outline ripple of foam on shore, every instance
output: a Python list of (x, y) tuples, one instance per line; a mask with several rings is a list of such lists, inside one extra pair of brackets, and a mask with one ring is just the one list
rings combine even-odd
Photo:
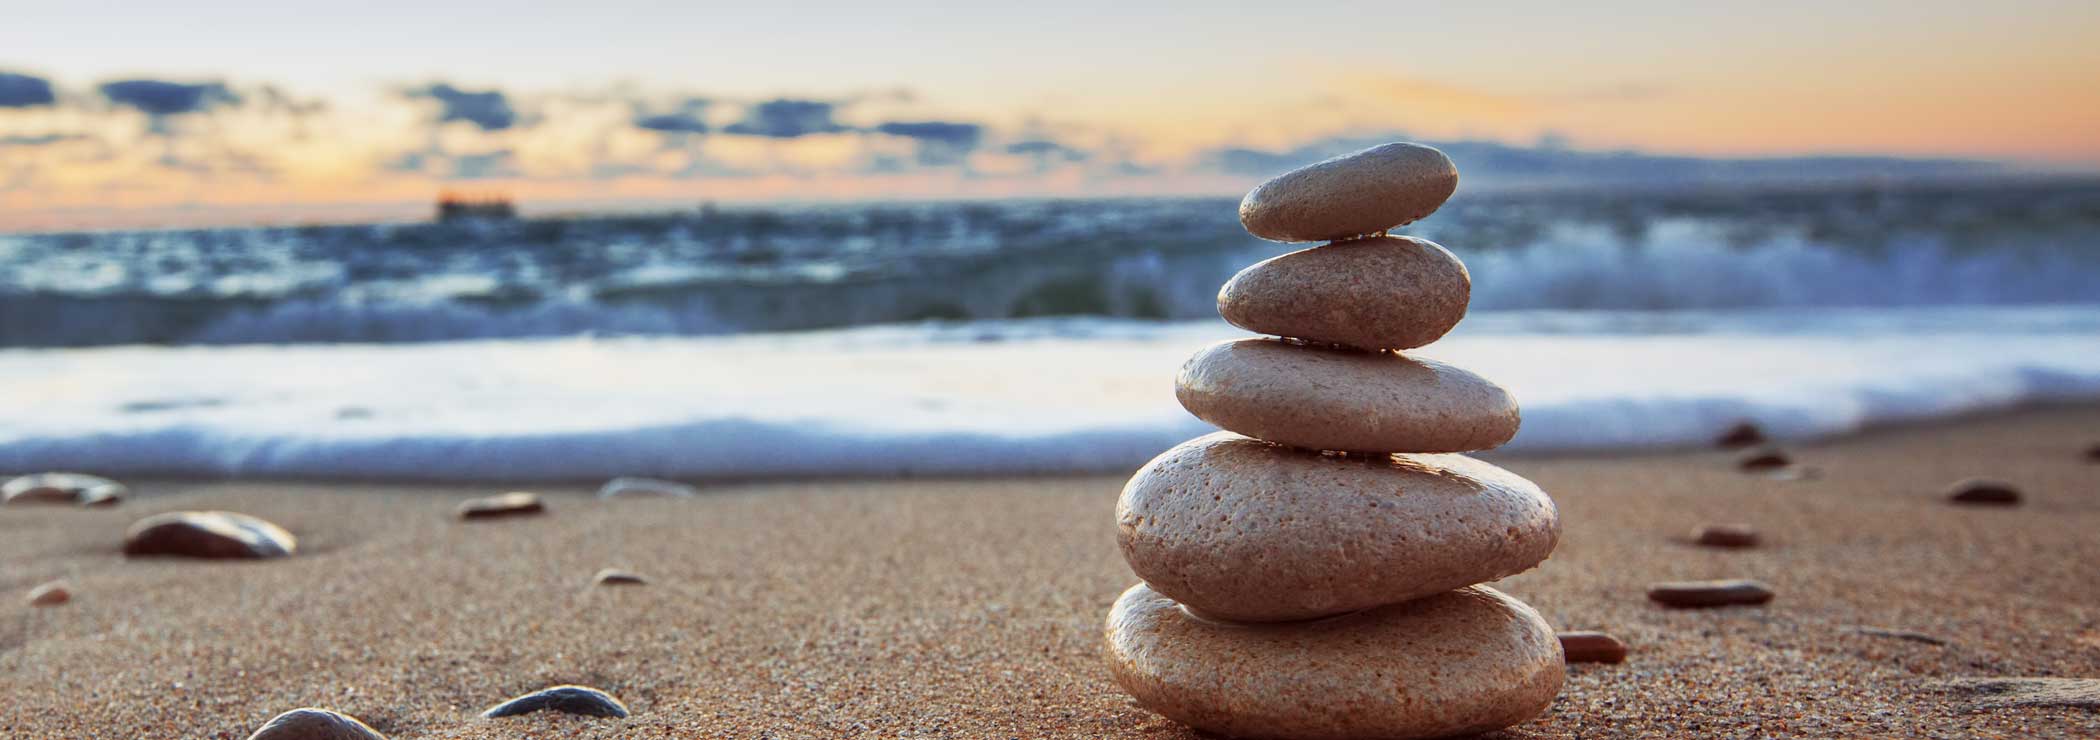
[[(1126, 471), (1167, 447), (1209, 430), (1172, 401), (1173, 370), (1199, 345), (1237, 334), (1219, 322), (1159, 323), (1069, 320), (872, 327), (847, 331), (698, 338), (571, 339), (386, 345), (335, 345), (0, 351), (0, 399), (13, 411), (0, 419), (0, 471), (75, 469), (104, 473), (482, 480), (586, 479), (625, 475), (707, 478), (849, 475), (1003, 474)], [(1781, 438), (1800, 439), (2035, 402), (2100, 399), (2100, 330), (2090, 306), (2013, 309), (1892, 309), (1768, 314), (1482, 314), (1423, 354), (1469, 367), (1511, 388), (1526, 411), (1513, 451), (1602, 451), (1700, 445), (1739, 420), (1754, 420)]]

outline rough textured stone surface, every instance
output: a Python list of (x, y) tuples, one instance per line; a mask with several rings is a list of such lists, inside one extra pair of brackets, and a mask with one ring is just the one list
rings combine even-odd
[(1678, 608), (1698, 608), (1740, 605), (1757, 605), (1766, 603), (1774, 599), (1774, 593), (1766, 586), (1758, 581), (1743, 579), (1730, 580), (1669, 582), (1650, 585), (1647, 598), (1662, 605)]
[(127, 556), (164, 555), (203, 558), (267, 558), (288, 556), (296, 552), (296, 540), (289, 532), (265, 520), (238, 513), (219, 511), (180, 511), (154, 515), (134, 523), (127, 531), (124, 552)]
[(1368, 349), (1408, 349), (1427, 345), (1448, 333), (1466, 314), (1472, 284), (1466, 268), (1454, 255), (1435, 243), (1417, 238), (1390, 236), (1340, 242), (1281, 255), (1243, 269), (1221, 288), (1218, 300), (1219, 313), (1230, 323), (1253, 332)]
[(1567, 663), (1593, 662), (1618, 664), (1625, 660), (1628, 650), (1625, 644), (1609, 634), (1591, 631), (1570, 631), (1557, 634)]
[(1256, 338), (1222, 342), (1200, 351), (1183, 364), (1176, 381), (1176, 398), (1194, 415), (1225, 429), (1265, 440), (1307, 449), (1374, 452), (1457, 452), (1489, 449), (1510, 440), (1520, 425), (1520, 411), (1504, 388), (1456, 366), (1396, 354), (1300, 344), (1278, 339)]
[(1550, 627), (1529, 606), (1487, 587), (1477, 586), (1319, 621), (1273, 624), (1231, 624), (1200, 619), (1143, 583), (1126, 590), (1110, 611), (1105, 631), (1113, 677), (1144, 706), (1177, 722), (1227, 737), (1308, 740), (1439, 737), (1488, 731), (1519, 724), (1539, 715), (1550, 705), (1564, 681), (1564, 655)]
[(629, 714), (624, 704), (601, 690), (583, 686), (564, 685), (551, 687), (513, 698), (486, 710), (480, 715), (484, 718), (497, 718), (524, 714), (545, 710), (597, 717), (624, 718)]
[(1460, 455), (1341, 456), (1291, 449), (1226, 432), (1185, 442), (1154, 459), (1128, 482), (1117, 505), (1118, 542), (1133, 571), (1158, 591), (1210, 617), (1240, 621), (1301, 620), (1342, 613), (1426, 596), (1523, 572), (1545, 560), (1557, 543), (1561, 525), (1555, 504), (1534, 484), (1496, 466)]
[(1959, 481), (1948, 488), (1946, 498), (1951, 503), (1966, 505), (1993, 506), (2011, 506), (2018, 505), (2022, 498), (2020, 492), (2010, 484), (2000, 481), (1976, 478)]
[(89, 506), (109, 506), (120, 502), (128, 493), (128, 489), (120, 483), (96, 476), (74, 473), (50, 472), (15, 477), (0, 487), (0, 503), (14, 504), (50, 503)]
[(1692, 541), (1700, 546), (1731, 549), (1756, 547), (1761, 540), (1755, 529), (1746, 524), (1710, 524), (1699, 527), (1692, 535)]
[(2100, 710), (2100, 679), (2043, 677), (1987, 677), (1949, 680), (1941, 684), (1949, 691), (1970, 696), (1976, 709), (2019, 707), (2055, 707)]
[(302, 708), (285, 712), (272, 719), (249, 736), (248, 740), (386, 740), (385, 736), (355, 718), (330, 710), (314, 708)]
[(1250, 233), (1265, 239), (1287, 242), (1328, 241), (1376, 233), (1430, 216), (1457, 188), (1458, 172), (1451, 160), (1435, 148), (1409, 143), (1391, 143), (1312, 164), (1278, 176), (1259, 185), (1247, 194), (1239, 207), (1241, 222)]
[(593, 584), (603, 586), (632, 585), (644, 585), (649, 581), (642, 575), (629, 571), (611, 568), (599, 570), (593, 577)]
[(600, 488), (597, 494), (598, 498), (632, 497), (689, 497), (697, 495), (697, 491), (690, 486), (670, 481), (638, 477), (619, 477), (609, 481)]
[(61, 605), (67, 603), (71, 600), (71, 592), (69, 586), (63, 581), (51, 581), (38, 586), (28, 593), (27, 600), (31, 606), (44, 607)]
[(527, 492), (513, 492), (498, 495), (472, 499), (462, 502), (456, 509), (457, 517), (466, 520), (478, 520), (537, 515), (546, 512), (546, 507), (538, 495)]

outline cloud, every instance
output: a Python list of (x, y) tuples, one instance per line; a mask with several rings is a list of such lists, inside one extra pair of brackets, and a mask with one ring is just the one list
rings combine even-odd
[(466, 121), (485, 131), (496, 131), (510, 128), (517, 123), (517, 116), (504, 93), (500, 90), (476, 91), (461, 90), (445, 83), (436, 83), (423, 88), (409, 90), (409, 96), (426, 97), (437, 101), (443, 106), (439, 122)]
[(912, 139), (917, 142), (917, 158), (920, 164), (928, 166), (942, 166), (962, 163), (979, 145), (983, 136), (983, 127), (977, 124), (937, 121), (917, 121), (913, 122), (888, 122), (877, 125), (874, 130), (879, 133)]
[(0, 72), (0, 108), (15, 108), (52, 105), (57, 100), (49, 80), (24, 74)]
[(218, 105), (240, 102), (240, 98), (221, 83), (183, 83), (146, 79), (107, 82), (100, 86), (100, 92), (113, 103), (134, 108), (152, 116), (168, 116), (203, 111)]
[(710, 128), (695, 113), (670, 113), (640, 116), (634, 119), (634, 125), (640, 128), (665, 133), (706, 133)]
[(1090, 155), (1084, 151), (1048, 139), (1032, 139), (1010, 143), (1005, 148), (1008, 154), (1035, 157), (1048, 161), (1080, 162), (1088, 159)]
[(842, 132), (850, 129), (833, 120), (835, 105), (831, 102), (781, 98), (757, 103), (747, 110), (744, 118), (724, 128), (724, 133), (775, 138), (798, 138), (807, 135)]
[(75, 133), (50, 133), (52, 134), (0, 136), (0, 148), (15, 147), (22, 147), (26, 148), (47, 146), (60, 143), (85, 140), (91, 138), (85, 134)]

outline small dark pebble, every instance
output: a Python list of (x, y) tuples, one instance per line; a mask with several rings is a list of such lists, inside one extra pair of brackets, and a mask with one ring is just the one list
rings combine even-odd
[(1758, 426), (1746, 420), (1735, 425), (1715, 440), (1715, 446), (1724, 449), (1739, 449), (1761, 445), (1767, 443), (1767, 438)]
[(385, 736), (353, 717), (329, 710), (316, 708), (301, 708), (285, 712), (272, 719), (249, 736), (248, 740), (386, 740)]
[(2009, 484), (1999, 481), (1984, 479), (1968, 479), (1958, 482), (1949, 488), (1946, 497), (1951, 503), (1969, 505), (2004, 506), (2018, 505), (2021, 501), (2021, 493)]
[(1942, 646), (1947, 643), (1944, 639), (1921, 632), (1877, 627), (1862, 626), (1846, 627), (1846, 631), (1864, 636), (1897, 639), (1937, 646)]
[(13, 504), (48, 503), (99, 507), (116, 505), (122, 501), (129, 492), (123, 484), (109, 479), (77, 473), (50, 472), (20, 476), (0, 485), (0, 503)]
[(543, 710), (557, 711), (586, 716), (621, 718), (629, 716), (627, 708), (619, 701), (603, 691), (588, 687), (572, 685), (563, 685), (548, 688), (513, 698), (488, 709), (480, 715), (484, 718), (495, 718), (520, 715)]
[(1953, 692), (1972, 695), (1977, 709), (2016, 707), (2057, 707), (2087, 709), (2100, 709), (2100, 679), (2045, 677), (1984, 677), (1954, 679), (1942, 682), (1943, 687)]
[(2084, 460), (2091, 463), (2100, 463), (2100, 442), (2088, 447), (2084, 452)]
[(1758, 533), (1747, 524), (1709, 524), (1701, 527), (1694, 532), (1692, 539), (1695, 544), (1708, 547), (1737, 549), (1756, 547), (1760, 540)]
[(499, 495), (473, 499), (462, 502), (456, 509), (456, 515), (463, 520), (478, 520), (543, 514), (546, 510), (543, 502), (536, 494), (525, 492), (513, 492)]
[(1650, 586), (1647, 595), (1650, 600), (1674, 608), (1698, 608), (1740, 605), (1757, 605), (1766, 603), (1774, 599), (1774, 593), (1766, 586), (1758, 581), (1745, 579), (1658, 583)]
[(1567, 663), (1623, 663), (1627, 654), (1627, 645), (1610, 635), (1593, 631), (1568, 631), (1557, 634)]
[(1792, 464), (1791, 458), (1781, 451), (1774, 448), (1760, 448), (1747, 453), (1738, 459), (1737, 467), (1744, 472), (1768, 472), (1782, 469)]
[(123, 551), (126, 556), (152, 556), (157, 555), (202, 558), (271, 558), (288, 556), (296, 552), (296, 540), (289, 532), (270, 522), (249, 515), (220, 511), (178, 511), (154, 515), (136, 522), (127, 530)]
[(648, 582), (646, 578), (639, 574), (628, 571), (610, 568), (606, 568), (596, 573), (593, 578), (593, 584), (602, 586), (625, 585), (642, 585)]

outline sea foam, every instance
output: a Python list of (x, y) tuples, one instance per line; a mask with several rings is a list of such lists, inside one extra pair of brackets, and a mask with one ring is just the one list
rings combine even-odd
[[(599, 479), (627, 475), (685, 478), (1011, 474), (1127, 471), (1173, 444), (1210, 430), (1173, 401), (1172, 377), (1185, 356), (1206, 343), (1245, 335), (1223, 323), (1056, 319), (877, 326), (835, 331), (707, 337), (579, 338), (372, 345), (121, 347), (0, 351), (0, 471), (71, 469), (100, 473), (465, 480)], [(1524, 407), (1524, 425), (1509, 451), (1601, 451), (1700, 445), (1738, 421), (1753, 420), (1784, 440), (1823, 437), (1890, 422), (1937, 418), (2034, 402), (2100, 399), (2100, 313), (2091, 306), (1635, 312), (1481, 312), (1421, 354), (1470, 368), (1509, 387)]]

